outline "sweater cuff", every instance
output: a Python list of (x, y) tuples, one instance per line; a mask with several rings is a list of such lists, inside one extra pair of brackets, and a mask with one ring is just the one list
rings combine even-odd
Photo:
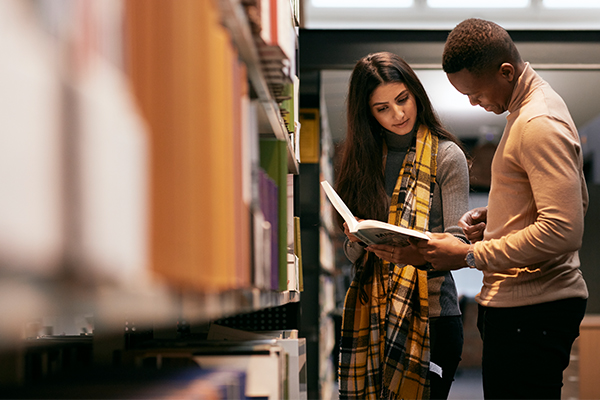
[(364, 247), (358, 242), (352, 242), (346, 237), (344, 244), (344, 252), (349, 261), (353, 263), (361, 257), (365, 252)]

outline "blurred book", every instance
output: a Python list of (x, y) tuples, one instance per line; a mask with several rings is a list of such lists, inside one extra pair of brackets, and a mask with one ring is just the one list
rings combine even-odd
[(286, 359), (286, 354), (283, 348), (277, 344), (275, 340), (236, 343), (224, 342), (226, 345), (219, 345), (219, 341), (213, 341), (211, 346), (195, 350), (192, 358), (201, 368), (233, 370), (238, 370), (246, 373), (246, 384), (245, 393), (247, 397), (258, 397), (270, 400), (280, 400), (284, 398), (285, 382), (287, 378)]
[(283, 348), (287, 354), (287, 387), (285, 391), (288, 395), (288, 399), (307, 399), (306, 342), (306, 338), (298, 338), (298, 330), (268, 331), (260, 331), (256, 332), (230, 328), (216, 324), (211, 324), (208, 334), (207, 340), (238, 341), (267, 340), (275, 338), (275, 343)]

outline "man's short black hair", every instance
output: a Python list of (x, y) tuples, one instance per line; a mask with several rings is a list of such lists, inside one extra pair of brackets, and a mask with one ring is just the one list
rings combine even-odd
[(471, 18), (460, 23), (450, 32), (444, 48), (442, 66), (445, 73), (455, 73), (465, 69), (474, 74), (479, 75), (485, 72), (494, 71), (498, 69), (502, 63), (508, 62), (513, 64), (521, 62), (521, 57), (515, 45), (507, 31), (493, 22), (475, 18)]

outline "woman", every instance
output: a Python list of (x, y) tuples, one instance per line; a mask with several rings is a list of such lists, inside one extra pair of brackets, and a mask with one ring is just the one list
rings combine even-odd
[[(453, 233), (460, 240), (466, 241), (457, 220), (468, 210), (468, 167), (466, 157), (458, 140), (442, 126), (418, 77), (406, 62), (392, 53), (383, 52), (369, 55), (358, 61), (352, 73), (347, 101), (348, 130), (336, 176), (336, 190), (358, 219), (376, 219), (422, 231)], [(373, 245), (366, 247), (343, 224), (347, 237), (344, 247), (348, 259), (355, 264), (355, 276), (345, 299), (340, 356), (340, 398), (372, 399), (389, 398), (447, 398), (461, 356), (463, 340), (462, 322), (454, 281), (450, 273), (430, 270), (414, 244), (401, 248), (388, 245)]]

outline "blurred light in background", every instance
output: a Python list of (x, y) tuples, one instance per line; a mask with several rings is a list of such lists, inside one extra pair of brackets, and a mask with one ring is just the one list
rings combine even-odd
[(316, 7), (327, 8), (408, 8), (413, 6), (415, 0), (379, 0), (375, 2), (368, 0), (312, 0), (312, 5)]
[(543, 0), (544, 7), (549, 8), (560, 8), (564, 9), (585, 8), (600, 8), (600, 1), (596, 0)]
[(530, 3), (530, 0), (505, 0), (500, 2), (492, 1), (487, 2), (479, 0), (428, 0), (427, 5), (432, 8), (522, 8), (529, 7)]

